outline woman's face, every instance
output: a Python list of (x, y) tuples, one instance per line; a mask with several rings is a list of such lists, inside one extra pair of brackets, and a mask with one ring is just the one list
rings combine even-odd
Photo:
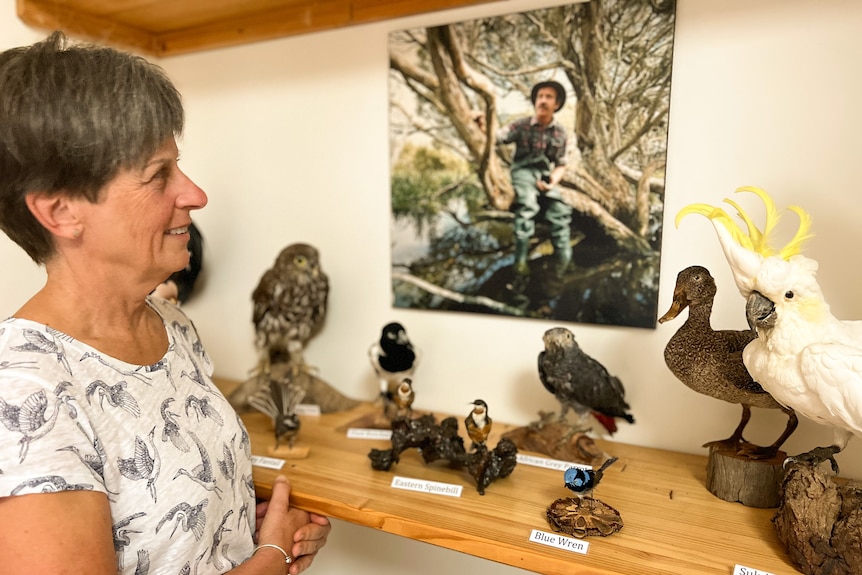
[(112, 274), (121, 273), (129, 279), (151, 284), (150, 289), (164, 280), (172, 273), (185, 267), (189, 260), (187, 246), (190, 238), (188, 227), (191, 222), (190, 211), (206, 206), (207, 195), (181, 171), (178, 165), (178, 151), (175, 139), (171, 138), (140, 168), (122, 170), (100, 191), (99, 202), (82, 206), (82, 245), (88, 246), (99, 263), (103, 263)]

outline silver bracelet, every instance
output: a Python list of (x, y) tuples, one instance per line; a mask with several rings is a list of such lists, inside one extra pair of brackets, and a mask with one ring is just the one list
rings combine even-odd
[(261, 544), (254, 548), (253, 554), (257, 552), (260, 548), (269, 547), (274, 548), (281, 552), (284, 556), (286, 565), (290, 565), (293, 561), (293, 559), (285, 550), (278, 546), (274, 544)]

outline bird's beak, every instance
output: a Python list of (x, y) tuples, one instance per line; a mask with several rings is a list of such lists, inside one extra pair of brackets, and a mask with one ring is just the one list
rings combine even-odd
[(746, 316), (750, 329), (756, 333), (758, 328), (770, 328), (774, 326), (777, 318), (774, 303), (757, 291), (753, 291), (748, 298), (746, 304)]
[(662, 317), (657, 320), (660, 324), (675, 318), (688, 306), (688, 302), (685, 296), (684, 288), (679, 287), (674, 290), (673, 300), (670, 308)]

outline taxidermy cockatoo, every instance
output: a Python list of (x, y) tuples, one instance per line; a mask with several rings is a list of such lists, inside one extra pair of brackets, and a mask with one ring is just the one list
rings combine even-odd
[(817, 262), (801, 255), (801, 246), (810, 236), (811, 217), (798, 206), (787, 207), (798, 215), (800, 223), (796, 234), (786, 246), (776, 251), (768, 242), (780, 217), (774, 202), (762, 189), (744, 186), (736, 191), (755, 193), (766, 206), (766, 222), (763, 230), (758, 229), (740, 207), (728, 198), (724, 201), (736, 209), (747, 228), (747, 233), (721, 208), (703, 204), (693, 204), (680, 211), (675, 222), (690, 213), (705, 215), (712, 222), (740, 293), (746, 298), (746, 313), (749, 324), (758, 336), (744, 348), (743, 362), (753, 378), (779, 402), (811, 420), (832, 427), (835, 443), (787, 459), (816, 465), (828, 460), (837, 474), (839, 468), (833, 456), (844, 449), (852, 435), (862, 435), (862, 321), (840, 321), (833, 316), (816, 280)]

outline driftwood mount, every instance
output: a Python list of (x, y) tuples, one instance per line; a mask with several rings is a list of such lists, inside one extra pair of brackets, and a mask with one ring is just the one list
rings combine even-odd
[(789, 558), (800, 571), (807, 575), (854, 575), (862, 573), (862, 484), (855, 482), (840, 483), (818, 468), (805, 464), (793, 464), (788, 468), (782, 485), (781, 502), (772, 521), (779, 539), (786, 548)]
[(372, 449), (368, 456), (371, 459), (373, 470), (389, 471), (392, 465), (398, 462), (401, 453), (408, 448), (418, 448), (426, 464), (439, 460), (446, 460), (453, 469), (465, 469), (476, 480), (478, 493), (484, 496), (484, 491), (493, 481), (509, 476), (516, 466), (517, 448), (511, 441), (503, 438), (492, 451), (480, 444), (474, 451), (468, 453), (465, 448), (463, 439), (458, 435), (458, 420), (450, 416), (438, 424), (433, 415), (428, 414), (414, 419), (400, 418), (392, 421), (392, 448), (387, 450)]

